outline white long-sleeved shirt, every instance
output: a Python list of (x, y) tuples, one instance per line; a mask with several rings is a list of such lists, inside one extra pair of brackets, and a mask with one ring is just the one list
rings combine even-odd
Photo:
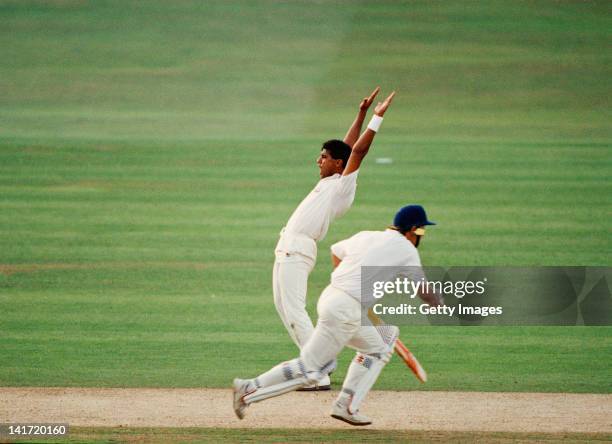
[(316, 256), (316, 243), (324, 238), (327, 233), (330, 224), (334, 219), (343, 215), (351, 206), (355, 196), (358, 170), (346, 176), (337, 174), (321, 179), (314, 188), (301, 202), (291, 216), (282, 233), (276, 248), (276, 253), (298, 253), (315, 260)]

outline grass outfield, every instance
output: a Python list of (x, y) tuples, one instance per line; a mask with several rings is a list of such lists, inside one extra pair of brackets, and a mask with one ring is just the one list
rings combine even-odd
[[(506, 443), (556, 442), (561, 441), (568, 443), (606, 442), (612, 439), (611, 435), (598, 433), (524, 433), (409, 431), (351, 430), (316, 430), (256, 429), (209, 429), (187, 428), (174, 429), (170, 428), (84, 428), (70, 427), (69, 438), (64, 442), (97, 443), (136, 442), (160, 443), (171, 442), (195, 443), (200, 442), (290, 442), (296, 443), (317, 442), (400, 442), (420, 443), (441, 442), (481, 442), (501, 444)], [(54, 439), (40, 442), (58, 442)]]
[[(323, 140), (344, 135), (360, 98), (376, 84), (399, 93), (360, 175), (358, 193), (352, 210), (332, 226), (309, 282), (310, 313), (331, 272), (327, 253), (330, 243), (364, 229), (384, 228), (397, 208), (408, 202), (421, 202), (439, 225), (430, 230), (420, 252), (427, 265), (610, 265), (611, 174), (609, 100), (611, 15), (607, 3), (451, 2), (442, 3), (354, 2), (347, 5), (295, 2), (279, 5), (274, 2), (92, 2), (0, 1), (0, 56), (6, 61), (0, 69), (0, 386), (78, 386), (225, 387), (234, 375), (251, 376), (296, 353), (274, 310), (271, 293), (272, 252), (278, 233), (294, 208), (318, 179), (314, 161)], [(402, 336), (430, 373), (430, 382), (421, 388), (397, 361), (384, 371), (376, 388), (611, 393), (612, 370), (602, 357), (612, 354), (612, 328), (479, 328), (403, 327)], [(351, 354), (344, 352), (335, 380), (341, 378)], [(393, 157), (391, 165), (375, 164), (375, 157)]]

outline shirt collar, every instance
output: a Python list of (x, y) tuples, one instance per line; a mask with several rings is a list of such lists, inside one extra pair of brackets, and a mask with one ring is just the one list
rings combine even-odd
[(336, 173), (332, 175), (321, 179), (320, 181), (322, 181), (334, 179), (337, 179), (342, 176), (338, 173)]

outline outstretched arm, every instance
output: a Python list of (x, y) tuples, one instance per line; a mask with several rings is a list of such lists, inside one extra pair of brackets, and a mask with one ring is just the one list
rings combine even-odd
[(343, 172), (343, 175), (348, 175), (359, 169), (360, 166), (363, 159), (367, 154), (371, 144), (377, 131), (373, 129), (375, 120), (382, 121), (383, 116), (390, 105), (396, 92), (392, 92), (385, 100), (385, 101), (377, 105), (374, 112), (375, 115), (368, 127), (359, 138), (353, 147), (351, 154), (348, 160), (347, 165)]
[(359, 106), (359, 110), (356, 117), (344, 138), (344, 142), (352, 148), (359, 136), (365, 118), (368, 110), (374, 99), (380, 90), (380, 87), (377, 87), (370, 95), (369, 97), (365, 97), (361, 102)]

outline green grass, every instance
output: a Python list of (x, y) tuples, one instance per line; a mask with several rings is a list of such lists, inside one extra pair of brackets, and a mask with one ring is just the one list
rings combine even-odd
[[(262, 429), (184, 428), (93, 428), (71, 427), (68, 438), (59, 442), (98, 443), (137, 442), (159, 443), (176, 442), (190, 443), (207, 442), (250, 442), (265, 443), (290, 442), (294, 443), (323, 442), (329, 443), (340, 442), (402, 442), (419, 443), (442, 442), (476, 442), (502, 444), (521, 442), (521, 443), (564, 442), (568, 443), (605, 442), (611, 440), (612, 436), (600, 433), (536, 433), (476, 432), (410, 431), (389, 431), (361, 429), (357, 430), (308, 430)], [(57, 438), (53, 440), (39, 442), (58, 443)]]
[[(314, 163), (321, 141), (344, 135), (360, 98), (378, 84), (399, 92), (360, 174), (358, 194), (351, 212), (335, 223), (320, 247), (320, 258), (309, 284), (310, 313), (329, 278), (328, 245), (360, 230), (383, 228), (402, 204), (419, 201), (439, 225), (430, 230), (420, 252), (427, 265), (610, 265), (612, 170), (610, 112), (610, 5), (605, 2), (408, 2), (215, 2), (0, 1), (0, 222), (0, 386), (102, 386), (225, 387), (234, 375), (251, 376), (296, 353), (276, 314), (271, 297), (272, 252), (280, 228), (318, 178)], [(421, 388), (398, 361), (388, 365), (376, 388), (574, 392), (612, 392), (612, 373), (602, 357), (612, 353), (611, 328), (454, 328), (404, 327), (402, 336), (430, 373), (430, 382)], [(344, 352), (335, 380), (342, 378), (350, 353)], [(374, 157), (393, 157), (392, 165), (376, 165)]]

